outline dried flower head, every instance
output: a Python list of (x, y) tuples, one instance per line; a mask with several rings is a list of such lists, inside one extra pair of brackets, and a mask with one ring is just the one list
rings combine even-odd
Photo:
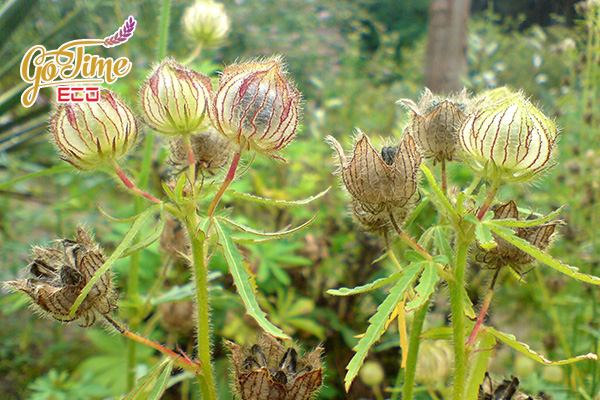
[(505, 88), (499, 88), (481, 95), (476, 107), (478, 109), (467, 117), (458, 133), (459, 145), (464, 155), (463, 159), (474, 170), (490, 177), (498, 177), (506, 181), (529, 181), (550, 168), (553, 149), (557, 139), (557, 129), (554, 123), (526, 99), (522, 92), (514, 93)]
[(417, 187), (418, 173), (421, 161), (421, 157), (410, 134), (405, 133), (398, 146), (384, 147), (380, 154), (372, 145), (369, 138), (362, 132), (358, 130), (351, 155), (346, 156), (339, 142), (329, 135), (326, 140), (337, 153), (339, 164), (338, 172), (342, 177), (343, 185), (352, 197), (352, 210), (355, 216), (364, 227), (372, 231), (378, 231), (386, 229), (390, 221), (391, 214), (397, 222), (402, 222), (408, 213), (408, 209), (414, 199)]
[(409, 125), (409, 130), (415, 139), (418, 147), (424, 157), (434, 157), (434, 163), (444, 160), (453, 161), (457, 144), (457, 132), (465, 119), (470, 107), (470, 100), (466, 90), (461, 91), (458, 96), (444, 99), (434, 95), (429, 89), (425, 89), (418, 105), (409, 99), (402, 99), (398, 101), (410, 110)]
[[(234, 145), (220, 134), (212, 126), (199, 133), (193, 134), (190, 138), (192, 150), (196, 164), (196, 174), (203, 172), (213, 173), (229, 162), (234, 149)], [(177, 137), (170, 142), (171, 155), (168, 162), (177, 172), (181, 172), (188, 167), (189, 163), (187, 147), (183, 138)]]
[(230, 27), (230, 22), (228, 17), (224, 10), (223, 4), (208, 0), (203, 1), (197, 1), (185, 10), (182, 20), (183, 33), (195, 44), (206, 48), (215, 47), (221, 44), (227, 35)]
[(153, 129), (165, 135), (185, 135), (195, 133), (205, 121), (212, 94), (212, 85), (209, 77), (182, 65), (171, 59), (167, 59), (157, 66), (153, 72), (141, 88), (142, 105), (144, 113), (144, 122)]
[(136, 144), (138, 133), (138, 128), (136, 120), (130, 108), (111, 91), (103, 88), (100, 92), (98, 102), (60, 103), (50, 120), (50, 127), (55, 142), (61, 151), (61, 159), (68, 162), (80, 170), (93, 170), (112, 160), (117, 160), (129, 152)]
[[(534, 258), (505, 240), (493, 234), (494, 240), (497, 246), (487, 250), (483, 249), (478, 243), (478, 252), (476, 255), (476, 260), (485, 264), (489, 267), (495, 269), (500, 268), (506, 265), (510, 265), (516, 272), (521, 273), (524, 266), (533, 262)], [(564, 224), (560, 220), (530, 227), (517, 227), (515, 236), (523, 239), (542, 250), (546, 249), (551, 243), (553, 234), (555, 233), (556, 226)], [(494, 219), (519, 219), (517, 205), (512, 200), (505, 204), (498, 207), (494, 210)]]
[(73, 317), (69, 316), (70, 310), (82, 290), (91, 279), (95, 273), (105, 262), (105, 258), (101, 249), (85, 231), (81, 226), (77, 230), (76, 240), (63, 239), (57, 241), (55, 246), (45, 248), (33, 247), (33, 259), (27, 268), (30, 278), (5, 283), (8, 287), (25, 292), (31, 297), (33, 306), (45, 315), (49, 315), (62, 322), (81, 320), (80, 325), (85, 327), (94, 324), (97, 312), (105, 316), (117, 308), (115, 292), (112, 287), (110, 272), (103, 274), (93, 287), (79, 307)]
[(486, 373), (484, 380), (478, 391), (478, 400), (552, 400), (551, 396), (541, 392), (536, 396), (531, 396), (517, 390), (518, 389), (520, 382), (518, 378), (513, 375), (510, 380), (506, 379), (499, 383), (493, 381), (487, 372)]
[(280, 57), (275, 57), (262, 61), (254, 61), (241, 64), (231, 65), (225, 68), (220, 79), (219, 88), (214, 97), (214, 106), (211, 110), (211, 118), (216, 128), (230, 140), (248, 149), (252, 149), (275, 157), (274, 152), (282, 149), (293, 140), (299, 120), (301, 95), (287, 79), (287, 73)]
[(233, 378), (235, 382), (235, 390), (242, 400), (307, 400), (314, 397), (322, 385), (323, 371), (321, 364), (321, 356), (323, 349), (320, 347), (301, 357), (295, 348), (291, 347), (286, 349), (277, 339), (268, 333), (264, 333), (259, 343), (245, 349), (231, 341), (225, 341), (232, 354), (233, 370)]

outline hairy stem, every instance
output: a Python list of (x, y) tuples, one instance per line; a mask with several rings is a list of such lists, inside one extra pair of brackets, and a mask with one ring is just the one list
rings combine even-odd
[(486, 315), (492, 300), (494, 292), (494, 288), (500, 269), (498, 268), (495, 272), (492, 279), (490, 286), (482, 304), (477, 320), (473, 329), (467, 342), (467, 346), (473, 346), (478, 333), (481, 326)]
[(450, 294), (454, 348), (454, 369), (453, 400), (463, 400), (467, 374), (467, 358), (465, 342), (465, 333), (466, 333), (464, 308), (465, 302), (465, 295), (464, 285), (468, 251), (469, 246), (473, 238), (473, 229), (466, 231), (459, 231), (457, 235), (457, 246), (455, 258), (454, 273), (454, 280), (448, 282)]
[(405, 400), (412, 400), (413, 396), (414, 385), (416, 370), (417, 359), (420, 343), (419, 337), (422, 331), (424, 322), (428, 310), (429, 302), (428, 300), (421, 308), (417, 310), (414, 316), (411, 327), (409, 340), (408, 353), (406, 357), (406, 365), (402, 399)]
[(185, 219), (185, 223), (191, 245), (196, 297), (197, 317), (197, 336), (198, 358), (201, 364), (202, 375), (197, 375), (200, 388), (203, 400), (217, 400), (216, 390), (212, 368), (211, 355), (211, 335), (210, 312), (210, 301), (209, 297), (207, 275), (208, 271), (204, 256), (204, 242), (205, 236), (203, 232), (196, 233), (195, 217), (191, 222), (189, 217)]
[(111, 165), (117, 175), (125, 186), (134, 193), (141, 196), (146, 198), (155, 203), (162, 203), (162, 201), (142, 190), (135, 186), (129, 179), (124, 172), (120, 167), (115, 160), (111, 160)]
[(391, 223), (399, 237), (407, 244), (411, 247), (418, 253), (428, 260), (432, 260), (433, 258), (428, 252), (413, 239), (400, 228), (395, 219), (392, 213), (390, 211), (389, 215)]
[(447, 181), (447, 177), (446, 160), (442, 158), (441, 165), (441, 176), (442, 190), (443, 194), (447, 196), (447, 188), (448, 186)]
[(487, 368), (489, 358), (493, 355), (493, 350), (496, 342), (494, 336), (486, 334), (481, 337), (471, 370), (467, 387), (466, 400), (478, 400), (479, 387), (483, 382)]
[(502, 180), (498, 178), (494, 178), (491, 185), (490, 190), (486, 199), (482, 205), (478, 213), (477, 218), (481, 220), (492, 204), (498, 191), (501, 181)]

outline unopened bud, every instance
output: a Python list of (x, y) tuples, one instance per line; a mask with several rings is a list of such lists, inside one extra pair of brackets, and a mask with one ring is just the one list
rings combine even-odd
[(21, 280), (6, 282), (7, 286), (27, 293), (32, 298), (32, 303), (42, 314), (50, 316), (62, 322), (69, 322), (82, 319), (81, 326), (91, 326), (96, 320), (96, 314), (106, 315), (113, 311), (117, 308), (116, 297), (111, 281), (110, 272), (105, 272), (94, 285), (73, 316), (70, 316), (70, 310), (82, 290), (92, 278), (97, 270), (105, 263), (105, 258), (101, 249), (83, 229), (79, 226), (75, 241), (67, 239), (59, 240), (54, 247), (41, 248), (36, 246), (33, 250), (34, 256), (28, 267), (30, 278)]
[(138, 128), (136, 120), (130, 108), (112, 92), (106, 89), (101, 89), (98, 102), (61, 103), (49, 121), (54, 140), (61, 151), (61, 158), (81, 170), (93, 170), (110, 161), (119, 159), (129, 152), (136, 144), (138, 132)]
[(257, 61), (228, 66), (224, 70), (219, 83), (219, 88), (214, 98), (214, 104), (211, 117), (216, 128), (233, 142), (245, 147), (274, 156), (274, 152), (282, 149), (293, 140), (299, 120), (301, 95), (286, 78), (287, 73), (279, 56), (263, 61)]
[(157, 67), (142, 87), (141, 92), (144, 121), (153, 129), (160, 133), (167, 135), (181, 135), (192, 134), (200, 128), (205, 120), (211, 97), (211, 83), (209, 77), (184, 66), (173, 60), (166, 60)]
[(381, 364), (375, 361), (367, 360), (359, 370), (359, 376), (364, 384), (370, 387), (378, 386), (382, 384), (385, 378), (385, 372)]
[(228, 32), (230, 27), (230, 22), (222, 4), (208, 0), (206, 1), (198, 1), (194, 4), (186, 9), (182, 21), (183, 30), (185, 35), (193, 42), (204, 47), (215, 47), (222, 43)]
[(511, 93), (505, 88), (500, 88), (483, 95), (477, 110), (467, 117), (459, 132), (458, 138), (465, 162), (475, 170), (490, 177), (498, 177), (508, 181), (529, 181), (551, 167), (552, 152), (557, 138), (557, 129), (555, 124), (524, 97), (521, 92)]

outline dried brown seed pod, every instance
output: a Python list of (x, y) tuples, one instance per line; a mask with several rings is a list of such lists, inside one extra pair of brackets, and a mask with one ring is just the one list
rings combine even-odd
[[(506, 265), (510, 265), (516, 272), (522, 273), (522, 267), (533, 262), (534, 258), (505, 240), (493, 234), (497, 246), (489, 250), (485, 250), (478, 244), (478, 252), (476, 255), (476, 260), (486, 264), (491, 268), (500, 268)], [(532, 245), (537, 247), (542, 250), (546, 249), (551, 243), (552, 237), (555, 232), (556, 226), (564, 224), (562, 221), (558, 220), (530, 227), (522, 227), (516, 228), (516, 236), (525, 240)], [(512, 200), (507, 203), (498, 207), (494, 211), (494, 219), (505, 219), (509, 218), (517, 220), (519, 219), (518, 211), (516, 203)]]
[(95, 273), (105, 263), (105, 257), (99, 246), (82, 227), (78, 227), (75, 241), (67, 239), (58, 240), (55, 246), (45, 248), (33, 247), (33, 259), (27, 268), (30, 278), (6, 282), (5, 286), (28, 293), (32, 300), (32, 305), (44, 315), (49, 315), (62, 322), (81, 320), (80, 325), (84, 327), (94, 324), (97, 313), (106, 315), (117, 309), (116, 295), (111, 282), (110, 271), (103, 274), (93, 287), (72, 317), (70, 315), (70, 309), (86, 284), (91, 280)]
[[(191, 135), (190, 140), (192, 150), (196, 164), (196, 174), (206, 172), (213, 174), (228, 163), (233, 152), (234, 147), (233, 143), (224, 137), (213, 127), (210, 127), (199, 133)], [(183, 138), (177, 137), (170, 142), (171, 155), (167, 162), (179, 173), (189, 166), (188, 151)]]
[(467, 115), (470, 104), (469, 96), (466, 90), (461, 91), (458, 96), (445, 98), (436, 96), (426, 88), (418, 104), (409, 99), (402, 99), (398, 101), (410, 110), (409, 125), (409, 130), (414, 137), (417, 144), (424, 157), (434, 157), (434, 163), (444, 160), (453, 161), (457, 144), (457, 132)]
[(225, 342), (232, 353), (231, 357), (233, 364), (233, 377), (237, 394), (243, 400), (307, 400), (314, 397), (322, 385), (323, 369), (321, 365), (321, 356), (323, 349), (319, 347), (301, 358), (294, 347), (285, 348), (275, 337), (265, 332), (259, 343), (245, 349), (229, 340)]
[(499, 383), (493, 381), (487, 372), (486, 372), (484, 380), (482, 384), (479, 388), (478, 396), (478, 400), (552, 400), (551, 396), (541, 392), (536, 396), (531, 396), (519, 391), (518, 388), (520, 382), (518, 378), (513, 375), (510, 380), (506, 379)]
[(390, 221), (390, 215), (394, 216), (395, 222), (399, 223), (405, 219), (411, 206), (415, 199), (421, 157), (416, 148), (414, 140), (410, 134), (405, 133), (398, 145), (385, 147), (379, 153), (372, 145), (369, 138), (362, 132), (358, 130), (351, 155), (346, 156), (341, 145), (333, 137), (329, 136), (325, 139), (337, 153), (339, 162), (339, 169), (337, 173), (341, 175), (344, 186), (352, 197), (351, 209), (356, 219), (367, 229), (371, 231), (383, 231), (388, 228)]

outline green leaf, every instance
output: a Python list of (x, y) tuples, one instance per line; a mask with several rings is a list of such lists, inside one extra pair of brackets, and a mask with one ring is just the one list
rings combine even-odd
[(491, 228), (487, 225), (478, 222), (475, 228), (475, 234), (476, 238), (480, 245), (484, 250), (488, 251), (498, 246), (494, 239), (491, 233)]
[(60, 174), (65, 172), (72, 171), (73, 167), (69, 165), (56, 165), (56, 166), (31, 173), (18, 177), (6, 182), (0, 183), (0, 190), (3, 190), (20, 182), (39, 177), (47, 176), (56, 174)]
[(444, 340), (453, 340), (453, 333), (451, 327), (439, 327), (437, 328), (433, 328), (423, 332), (420, 336), (421, 339)]
[[(448, 234), (444, 233), (444, 229), (441, 225), (434, 228), (434, 243), (440, 254), (445, 256), (449, 261), (453, 256), (453, 252), (452, 247), (448, 239)], [(447, 262), (443, 264), (447, 264)]]
[(162, 204), (156, 204), (146, 209), (146, 211), (142, 213), (134, 223), (121, 242), (109, 258), (102, 267), (98, 269), (92, 278), (83, 289), (71, 308), (70, 312), (70, 316), (73, 317), (78, 308), (92, 288), (101, 277), (128, 248), (131, 243), (148, 218), (157, 210), (162, 207)]
[(404, 270), (396, 283), (390, 290), (390, 292), (386, 299), (380, 304), (375, 313), (369, 320), (369, 326), (364, 335), (353, 349), (356, 353), (352, 358), (346, 368), (347, 372), (344, 380), (346, 392), (348, 391), (359, 370), (363, 364), (365, 358), (369, 350), (372, 346), (381, 336), (388, 320), (392, 312), (401, 300), (405, 292), (409, 286), (423, 267), (422, 263), (410, 266)]
[(266, 204), (278, 206), (288, 206), (305, 205), (324, 196), (330, 189), (332, 187), (328, 187), (328, 188), (317, 194), (301, 200), (277, 200), (265, 198), (244, 193), (233, 190), (229, 190), (226, 192), (234, 197), (243, 199), (262, 204)]
[(569, 358), (564, 360), (554, 361), (549, 360), (544, 356), (532, 350), (528, 344), (517, 341), (515, 336), (510, 334), (500, 332), (491, 327), (486, 327), (485, 331), (496, 337), (496, 338), (519, 352), (540, 363), (547, 365), (565, 365), (584, 360), (598, 360), (598, 356), (596, 354), (592, 353)]
[(261, 310), (250, 282), (250, 275), (244, 266), (242, 256), (232, 240), (229, 233), (226, 229), (218, 220), (214, 219), (213, 224), (216, 230), (223, 252), (236, 286), (239, 295), (246, 308), (247, 313), (254, 318), (263, 329), (274, 336), (283, 339), (289, 339), (289, 337), (280, 329), (274, 325), (266, 318), (266, 314)]
[(545, 216), (539, 218), (528, 220), (502, 219), (489, 221), (495, 225), (510, 227), (530, 227), (540, 225), (545, 223), (557, 217), (560, 212), (567, 206), (565, 204), (553, 212)]
[(129, 393), (123, 400), (160, 400), (165, 390), (166, 390), (173, 366), (173, 359), (167, 359), (154, 367), (145, 375), (138, 380), (136, 384)]
[(435, 290), (436, 285), (440, 279), (437, 272), (437, 267), (434, 262), (427, 262), (420, 278), (419, 283), (415, 289), (416, 293), (416, 297), (405, 306), (406, 310), (409, 311), (419, 308), (427, 301)]
[(259, 231), (247, 226), (233, 221), (227, 218), (217, 218), (231, 225), (244, 232), (252, 234), (258, 236), (277, 238), (281, 237), (295, 233), (308, 226), (313, 222), (314, 222), (318, 215), (318, 213), (309, 220), (303, 224), (297, 227), (288, 230), (284, 229), (280, 231), (274, 232), (265, 232)]
[(328, 294), (336, 296), (347, 296), (362, 293), (368, 292), (379, 288), (389, 284), (396, 281), (400, 277), (403, 272), (397, 272), (385, 278), (380, 278), (370, 283), (352, 288), (329, 289), (327, 292)]
[(155, 241), (159, 239), (162, 234), (166, 221), (164, 214), (160, 219), (159, 223), (156, 226), (153, 232), (141, 241), (130, 247), (122, 254), (120, 258), (126, 257), (136, 252), (146, 248), (153, 244)]
[(429, 169), (422, 163), (421, 169), (425, 175), (433, 192), (432, 200), (436, 205), (438, 209), (445, 210), (445, 212), (454, 225), (458, 224), (460, 217), (455, 209), (444, 194), (438, 185), (433, 175)]
[(581, 273), (577, 267), (567, 265), (545, 253), (538, 248), (532, 245), (523, 239), (515, 236), (512, 230), (490, 224), (492, 230), (499, 236), (523, 251), (561, 273), (578, 280), (596, 285), (600, 285), (600, 278), (592, 275)]

